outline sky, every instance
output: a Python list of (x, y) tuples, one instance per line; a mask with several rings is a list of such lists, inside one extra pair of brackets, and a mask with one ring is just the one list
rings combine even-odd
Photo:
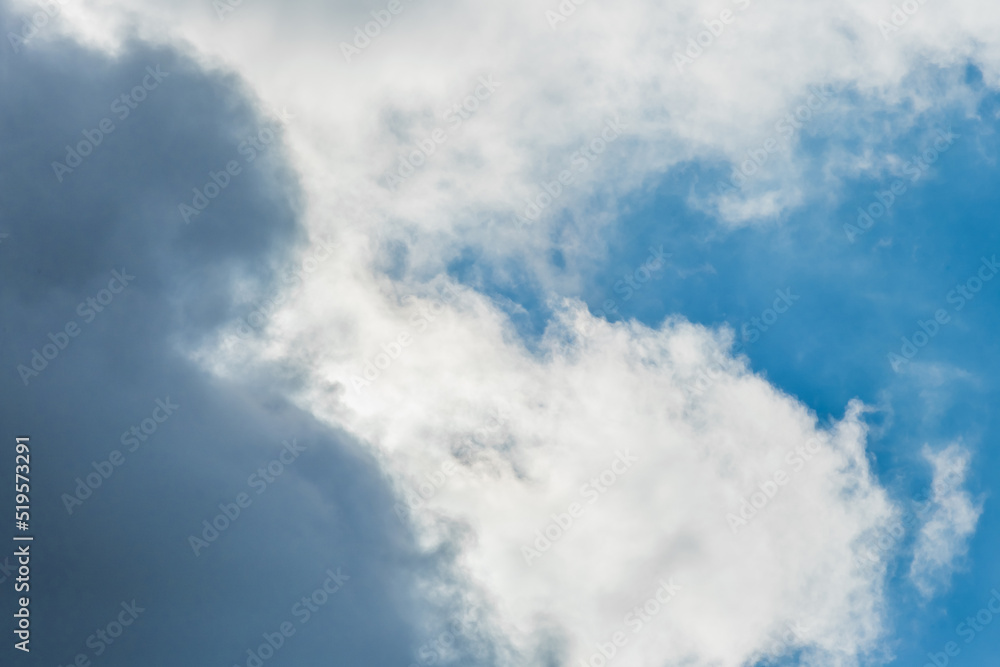
[[(0, 0), (0, 425), (4, 444), (0, 476), (13, 482), (28, 438), (30, 520), (0, 554), (5, 665), (443, 666), (814, 667), (992, 665), (1000, 647), (1000, 522), (994, 509), (1000, 324), (1000, 193), (1000, 13), (992, 3), (718, 0), (549, 2), (237, 0)], [(18, 573), (17, 550), (30, 543), (29, 574)], [(1, 494), (10, 512), (22, 502), (14, 485)]]

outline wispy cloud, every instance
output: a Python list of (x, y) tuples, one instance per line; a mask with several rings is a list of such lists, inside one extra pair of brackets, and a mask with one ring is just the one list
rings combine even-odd
[(923, 456), (932, 467), (933, 473), (931, 504), (926, 522), (920, 528), (910, 569), (909, 576), (922, 594), (927, 598), (949, 584), (952, 572), (961, 566), (968, 549), (968, 541), (975, 531), (982, 509), (982, 501), (975, 501), (967, 490), (963, 489), (972, 454), (960, 444), (954, 443), (936, 453), (925, 445), (922, 451)]

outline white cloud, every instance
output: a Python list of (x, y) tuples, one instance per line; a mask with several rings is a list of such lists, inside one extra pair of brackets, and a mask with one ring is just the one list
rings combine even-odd
[(982, 503), (974, 503), (969, 493), (961, 488), (965, 481), (971, 455), (968, 450), (957, 444), (953, 444), (936, 453), (925, 445), (922, 451), (923, 456), (933, 467), (932, 493), (928, 519), (921, 528), (916, 544), (909, 575), (922, 594), (928, 597), (949, 583), (951, 573), (961, 564), (961, 559), (967, 553), (968, 541), (974, 532), (982, 509)]
[[(867, 466), (862, 406), (852, 403), (842, 421), (822, 428), (803, 406), (726, 356), (729, 339), (676, 319), (657, 330), (594, 319), (576, 304), (562, 305), (539, 353), (529, 353), (514, 340), (507, 324), (482, 296), (469, 291), (406, 301), (397, 308), (372, 308), (366, 329), (385, 333), (362, 343), (360, 356), (338, 354), (321, 332), (327, 323), (341, 321), (344, 305), (323, 296), (332, 280), (320, 278), (308, 284), (290, 308), (280, 338), (271, 338), (265, 355), (292, 364), (312, 378), (300, 400), (320, 417), (343, 426), (372, 444), (402, 492), (430, 479), (425, 505), (412, 514), (423, 548), (430, 552), (451, 541), (457, 550), (455, 576), (463, 581), (470, 597), (489, 607), (499, 633), (522, 651), (513, 663), (531, 665), (540, 627), (559, 636), (570, 665), (592, 654), (617, 631), (626, 632), (628, 664), (651, 666), (688, 658), (696, 664), (741, 665), (766, 653), (790, 623), (805, 627), (789, 645), (813, 655), (819, 664), (852, 664), (856, 656), (876, 649), (882, 630), (882, 570), (857, 566), (853, 547), (865, 535), (885, 529), (895, 512)], [(626, 613), (652, 596), (660, 579), (672, 579), (684, 589), (636, 635), (627, 623)], [(735, 532), (727, 515), (740, 513), (743, 498), (762, 506)], [(263, 353), (253, 349), (245, 358), (222, 357), (220, 367), (232, 369)], [(364, 375), (365, 360), (372, 361), (371, 383), (354, 390), (351, 377)], [(704, 369), (714, 369), (709, 382), (692, 391)], [(552, 546), (538, 541), (537, 531), (549, 530)], [(552, 522), (568, 523), (574, 523), (559, 536)], [(455, 474), (441, 474), (449, 460), (457, 466)], [(405, 348), (390, 345), (407, 332)], [(753, 496), (763, 485), (771, 497)]]

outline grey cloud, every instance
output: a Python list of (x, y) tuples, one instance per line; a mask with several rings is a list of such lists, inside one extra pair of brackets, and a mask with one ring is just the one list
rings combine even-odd
[[(30, 435), (32, 450), (32, 664), (69, 664), (81, 653), (100, 665), (246, 664), (247, 653), (289, 620), (297, 629), (268, 664), (408, 665), (419, 642), (412, 619), (427, 608), (411, 590), (414, 574), (435, 566), (421, 561), (390, 510), (394, 502), (372, 457), (344, 435), (317, 422), (285, 401), (275, 378), (261, 377), (240, 386), (209, 376), (182, 354), (241, 314), (233, 297), (235, 281), (248, 282), (262, 295), (275, 285), (277, 267), (289, 265), (306, 239), (298, 222), (301, 196), (278, 142), (231, 181), (203, 213), (186, 225), (177, 206), (237, 154), (238, 143), (267, 122), (238, 79), (224, 73), (206, 73), (174, 49), (133, 42), (114, 59), (65, 43), (31, 45), (19, 54), (0, 50), (0, 231), (9, 235), (0, 246), (0, 437), (12, 446), (14, 435)], [(247, 490), (253, 501), (206, 551), (195, 557), (187, 539), (224, 504)], [(60, 183), (51, 166), (107, 116), (116, 128)], [(294, 438), (307, 450), (259, 495), (247, 485), (251, 474), (279, 454), (282, 441)], [(340, 568), (351, 578), (305, 625), (292, 616), (292, 606)], [(116, 449), (126, 460), (69, 515), (62, 498)], [(110, 102), (133, 89), (157, 66), (169, 74), (119, 123)], [(125, 432), (150, 420), (160, 398), (180, 406), (131, 453)], [(87, 639), (116, 619), (132, 601), (143, 610), (112, 644)], [(26, 384), (16, 366), (31, 367), (33, 349), (57, 353)], [(13, 479), (13, 455), (0, 459), (0, 477)], [(4, 33), (20, 22), (0, 10)], [(112, 271), (133, 276), (125, 287)], [(4, 618), (14, 602), (4, 595)]]

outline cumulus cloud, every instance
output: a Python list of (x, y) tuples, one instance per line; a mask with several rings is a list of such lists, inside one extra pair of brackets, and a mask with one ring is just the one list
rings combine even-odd
[(918, 535), (909, 575), (922, 594), (929, 597), (942, 587), (948, 584), (952, 572), (961, 564), (961, 560), (967, 552), (969, 539), (975, 531), (978, 520), (982, 512), (982, 503), (974, 501), (968, 491), (962, 488), (965, 481), (971, 456), (970, 451), (958, 444), (952, 444), (937, 453), (925, 446), (921, 453), (933, 469), (932, 494), (928, 509), (929, 515)]
[[(873, 649), (883, 631), (881, 570), (855, 566), (854, 544), (868, 533), (885, 529), (895, 511), (867, 465), (862, 405), (851, 404), (840, 422), (819, 425), (814, 415), (729, 356), (730, 337), (672, 318), (655, 330), (633, 323), (611, 325), (569, 302), (560, 305), (540, 350), (531, 353), (517, 343), (503, 317), (479, 294), (450, 285), (377, 313), (383, 337), (365, 341), (360, 357), (334, 355), (320, 330), (338, 319), (339, 304), (321, 296), (330, 281), (319, 278), (304, 289), (282, 320), (282, 343), (270, 337), (253, 350), (218, 362), (221, 368), (235, 368), (262, 356), (294, 365), (310, 378), (298, 398), (319, 417), (347, 427), (373, 446), (396, 485), (404, 512), (428, 553), (454, 552), (454, 560), (443, 581), (428, 584), (429, 591), (460, 582), (468, 605), (485, 608), (494, 644), (512, 643), (515, 664), (543, 664), (542, 656), (555, 645), (563, 661), (587, 660), (620, 631), (629, 639), (621, 651), (633, 665), (657, 665), (668, 659), (729, 666), (794, 650), (814, 656), (818, 664), (848, 664)], [(663, 581), (681, 587), (668, 605), (651, 604)], [(804, 628), (779, 642), (791, 624)]]

